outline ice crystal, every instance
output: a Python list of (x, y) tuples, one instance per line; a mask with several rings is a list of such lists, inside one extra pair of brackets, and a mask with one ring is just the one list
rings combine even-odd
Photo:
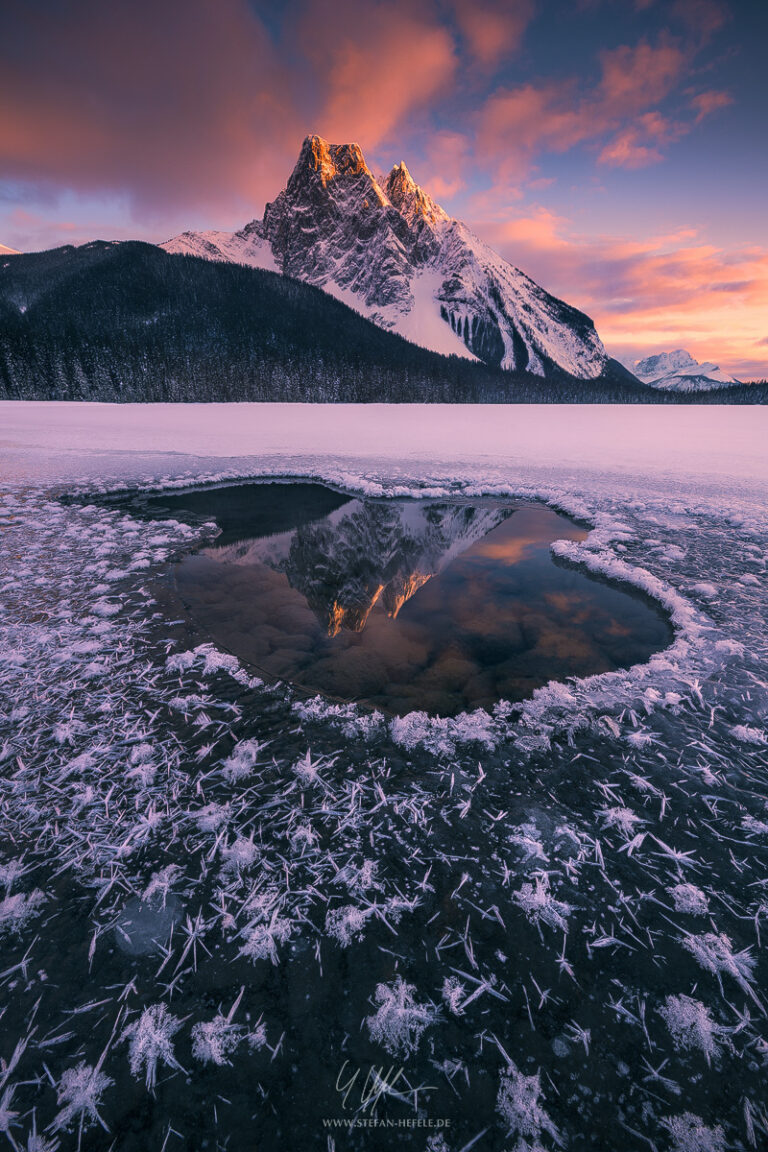
[(600, 808), (605, 827), (615, 827), (628, 836), (633, 835), (636, 825), (647, 823), (630, 809), (622, 806)]
[(142, 898), (143, 902), (151, 902), (159, 897), (162, 903), (162, 907), (165, 908), (168, 895), (174, 882), (181, 875), (182, 869), (177, 865), (169, 865), (153, 873), (150, 882), (143, 891)]
[(371, 1037), (374, 1041), (383, 1045), (391, 1055), (405, 1056), (415, 1053), (424, 1031), (437, 1020), (438, 1012), (433, 1003), (419, 1004), (414, 999), (415, 987), (405, 982), (399, 975), (391, 986), (382, 983), (377, 986), (374, 999), (379, 1006), (375, 1014), (366, 1018)]
[(704, 969), (719, 976), (722, 971), (731, 975), (743, 989), (753, 995), (749, 982), (752, 976), (756, 961), (748, 948), (736, 953), (729, 938), (724, 934), (705, 933), (700, 935), (686, 935), (682, 941), (684, 946)]
[(734, 737), (740, 742), (759, 746), (768, 742), (764, 731), (758, 728), (746, 725), (736, 725), (731, 730)]
[(237, 744), (230, 756), (224, 760), (221, 770), (222, 776), (230, 783), (235, 783), (251, 774), (258, 762), (259, 757), (265, 745), (257, 739), (248, 739)]
[(543, 922), (553, 928), (567, 931), (567, 918), (571, 911), (571, 906), (554, 898), (549, 891), (549, 876), (544, 872), (535, 875), (533, 884), (524, 883), (518, 892), (513, 893), (512, 899), (522, 908), (530, 922)]
[(40, 905), (45, 902), (46, 896), (38, 889), (28, 894), (19, 893), (6, 896), (0, 903), (0, 939), (8, 932), (20, 932), (33, 917), (38, 915)]
[(662, 1120), (673, 1141), (670, 1152), (725, 1152), (726, 1144), (723, 1128), (719, 1124), (713, 1128), (706, 1126), (700, 1117), (689, 1112), (685, 1112), (676, 1117), (668, 1116)]
[(293, 926), (289, 919), (279, 917), (275, 912), (270, 921), (251, 924), (242, 934), (246, 941), (239, 954), (246, 956), (252, 960), (270, 959), (275, 966), (278, 962), (278, 944), (283, 944), (292, 936)]
[(717, 1039), (723, 1035), (725, 1030), (714, 1022), (707, 1007), (700, 1001), (685, 995), (671, 995), (666, 997), (665, 1004), (659, 1010), (672, 1036), (676, 1049), (698, 1049), (705, 1055), (708, 1065), (719, 1053), (721, 1049)]
[(76, 1120), (82, 1129), (98, 1122), (107, 1131), (107, 1127), (98, 1112), (101, 1094), (115, 1082), (99, 1068), (81, 1062), (74, 1067), (67, 1069), (62, 1076), (57, 1089), (58, 1104), (64, 1106), (57, 1114), (51, 1126), (53, 1132), (69, 1130)]
[(707, 915), (709, 908), (708, 899), (704, 892), (693, 884), (685, 883), (680, 883), (668, 889), (673, 899), (676, 911), (696, 915)]
[(519, 1135), (524, 1138), (538, 1139), (542, 1132), (546, 1132), (557, 1146), (562, 1146), (562, 1140), (559, 1132), (540, 1103), (542, 1093), (539, 1073), (533, 1076), (525, 1076), (512, 1061), (508, 1069), (502, 1074), (497, 1099), (497, 1110), (507, 1126), (509, 1136)]
[(221, 851), (224, 871), (233, 872), (245, 871), (255, 863), (259, 856), (259, 849), (252, 839), (247, 839), (238, 836), (231, 845), (224, 846)]
[(229, 1057), (237, 1047), (242, 1037), (242, 1027), (232, 1023), (229, 1017), (219, 1013), (210, 1021), (197, 1023), (192, 1029), (192, 1053), (194, 1058), (204, 1063), (210, 1063), (220, 1066), (230, 1063)]
[(353, 941), (362, 939), (367, 918), (371, 913), (351, 904), (328, 911), (325, 922), (326, 932), (337, 940), (344, 947), (348, 947)]
[(181, 1026), (181, 1022), (169, 1012), (165, 1004), (156, 1004), (145, 1009), (139, 1019), (124, 1030), (123, 1038), (130, 1038), (129, 1058), (131, 1071), (137, 1077), (144, 1068), (146, 1085), (149, 1090), (155, 1089), (158, 1062), (161, 1061), (170, 1067), (181, 1070), (181, 1066), (174, 1056), (172, 1038)]
[(442, 997), (451, 1013), (455, 1015), (463, 1015), (462, 1003), (466, 995), (466, 986), (455, 976), (451, 976), (444, 979), (442, 990)]

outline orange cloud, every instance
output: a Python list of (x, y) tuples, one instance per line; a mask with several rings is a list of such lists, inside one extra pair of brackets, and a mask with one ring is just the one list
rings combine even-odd
[(687, 227), (674, 234), (636, 240), (623, 237), (579, 234), (566, 219), (540, 207), (509, 220), (474, 224), (475, 229), (504, 255), (549, 289), (590, 314), (611, 354), (632, 359), (661, 350), (684, 347), (700, 360), (713, 360), (740, 378), (764, 377), (768, 371), (765, 355), (761, 348), (768, 311), (768, 249), (752, 246), (729, 250), (703, 242)]
[(300, 28), (301, 45), (322, 78), (320, 109), (316, 116), (316, 130), (333, 141), (354, 141), (371, 150), (388, 138), (404, 119), (427, 107), (430, 101), (448, 88), (455, 75), (458, 59), (453, 38), (428, 8), (417, 5), (406, 7), (369, 0), (358, 0), (354, 3), (338, 3), (330, 10), (319, 4), (309, 9)]

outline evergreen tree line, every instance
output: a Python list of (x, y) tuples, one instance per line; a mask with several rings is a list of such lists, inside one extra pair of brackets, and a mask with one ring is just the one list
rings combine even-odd
[[(521, 403), (650, 403), (687, 402), (690, 398), (661, 394), (641, 384), (614, 361), (597, 381), (583, 381), (558, 372), (545, 380), (527, 373), (502, 372), (459, 357), (437, 355), (381, 329), (320, 290), (275, 273), (166, 253), (154, 246), (136, 242), (95, 244), (7, 258), (0, 266), (0, 396), (4, 399), (199, 402), (219, 401)], [(765, 402), (768, 388), (757, 386), (747, 389), (728, 389), (695, 397), (697, 402)]]

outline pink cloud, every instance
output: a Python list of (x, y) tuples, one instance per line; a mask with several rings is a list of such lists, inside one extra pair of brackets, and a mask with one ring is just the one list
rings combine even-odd
[(633, 46), (623, 46), (601, 53), (602, 77), (593, 105), (605, 116), (617, 116), (636, 113), (658, 103), (666, 97), (682, 73), (686, 63), (686, 56), (680, 47), (662, 38), (655, 47), (644, 40)]
[(675, 141), (690, 130), (690, 126), (684, 123), (671, 121), (654, 111), (639, 116), (635, 121), (618, 132), (603, 148), (598, 157), (598, 164), (631, 169), (641, 168), (651, 164), (660, 162), (663, 158), (661, 147)]
[(712, 37), (730, 19), (730, 13), (727, 5), (719, 0), (675, 0), (671, 7), (671, 15), (686, 28), (689, 33), (700, 46), (707, 43)]
[(320, 78), (321, 104), (316, 116), (316, 131), (334, 141), (354, 141), (371, 150), (387, 139), (406, 117), (428, 107), (432, 99), (447, 90), (455, 76), (458, 60), (453, 39), (429, 5), (400, 6), (394, 3), (377, 3), (373, 0), (358, 0), (329, 7), (318, 3), (309, 8), (300, 26), (300, 43)]
[(448, 199), (465, 189), (467, 182), (467, 177), (472, 171), (471, 148), (469, 140), (462, 133), (447, 131), (439, 131), (430, 134), (426, 146), (426, 163), (419, 166), (419, 171), (414, 173), (416, 180), (429, 189), (431, 195), (437, 199)]
[(534, 0), (453, 0), (454, 13), (460, 31), (474, 59), (484, 66), (491, 67), (518, 51), (525, 32), (535, 13)]
[(591, 90), (581, 91), (574, 79), (498, 90), (486, 103), (479, 116), (478, 155), (504, 176), (518, 179), (530, 166), (535, 155), (545, 152), (564, 152), (580, 144), (593, 144), (603, 140), (601, 163), (633, 167), (657, 161), (662, 155), (659, 147), (677, 138), (686, 128), (663, 119), (655, 110), (685, 72), (686, 55), (680, 47), (663, 37), (654, 46), (643, 40), (633, 46), (622, 46), (601, 54), (601, 79)]
[(696, 113), (696, 124), (711, 114), (734, 103), (733, 97), (727, 91), (709, 90), (697, 94), (692, 97), (690, 102)]
[(728, 250), (701, 241), (689, 227), (670, 234), (639, 239), (578, 233), (567, 219), (541, 207), (506, 221), (475, 223), (473, 228), (510, 260), (547, 288), (593, 316), (602, 339), (613, 354), (635, 357), (682, 346), (699, 359), (720, 361), (722, 367), (745, 378), (763, 377), (768, 369), (764, 356), (755, 355), (765, 331), (765, 316), (768, 311), (768, 249), (752, 246)]
[(203, 0), (73, 0), (66, 5), (49, 5), (44, 21), (36, 5), (16, 5), (5, 23), (0, 72), (0, 105), (13, 112), (0, 117), (0, 166), (5, 177), (28, 182), (54, 181), (77, 190), (117, 192), (128, 188), (141, 213), (171, 202), (182, 205), (254, 202), (278, 188), (289, 156), (295, 155), (302, 135), (295, 109), (280, 101), (277, 67), (267, 33), (245, 0), (219, 0), (215, 6)]

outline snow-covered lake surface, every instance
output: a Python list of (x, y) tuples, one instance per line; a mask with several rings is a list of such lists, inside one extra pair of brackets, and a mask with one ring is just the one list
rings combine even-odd
[[(768, 863), (768, 579), (768, 413), (760, 408), (312, 408), (305, 406), (111, 406), (0, 404), (0, 947), (0, 981), (7, 1003), (0, 1030), (0, 1121), (19, 1147), (154, 1149), (279, 1147), (531, 1150), (538, 1148), (722, 1152), (766, 1146)], [(168, 486), (257, 475), (310, 477), (371, 495), (538, 497), (594, 526), (586, 540), (554, 543), (555, 554), (643, 589), (668, 609), (676, 629), (672, 647), (629, 670), (545, 687), (524, 703), (439, 721), (420, 714), (388, 719), (266, 686), (208, 643), (189, 648), (153, 602), (163, 566), (213, 535), (174, 521), (146, 522), (91, 498), (122, 486)], [(370, 1068), (390, 1069), (391, 1092), (359, 1111)]]

